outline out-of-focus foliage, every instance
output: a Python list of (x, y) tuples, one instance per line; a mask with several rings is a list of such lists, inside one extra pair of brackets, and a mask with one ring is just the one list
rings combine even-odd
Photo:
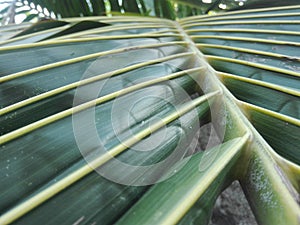
[(8, 0), (0, 2), (0, 18), (1, 24), (26, 22), (44, 18), (63, 18), (70, 17), (93, 16), (107, 16), (124, 14), (125, 15), (135, 15), (152, 16), (173, 19), (196, 15), (207, 14), (214, 14), (218, 12), (232, 10), (250, 8), (277, 6), (282, 5), (297, 4), (298, 0), (278, 1), (268, 0), (264, 1), (258, 0), (75, 0), (71, 1), (65, 0)]

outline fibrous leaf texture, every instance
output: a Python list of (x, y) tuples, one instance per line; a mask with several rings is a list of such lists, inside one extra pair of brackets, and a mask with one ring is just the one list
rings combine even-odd
[[(239, 180), (259, 224), (295, 225), (300, 223), (299, 193), (300, 189), (300, 61), (300, 27), (300, 6), (285, 7), (231, 12), (212, 16), (202, 16), (190, 17), (176, 21), (146, 17), (96, 17), (67, 19), (62, 23), (48, 21), (36, 31), (24, 25), (7, 26), (1, 27), (2, 39), (0, 43), (0, 135), (0, 167), (1, 171), (0, 194), (0, 224), (155, 224), (208, 224), (215, 200), (222, 191), (235, 180)], [(205, 144), (198, 145), (198, 140), (206, 140)], [(203, 132), (205, 126), (210, 132)]]

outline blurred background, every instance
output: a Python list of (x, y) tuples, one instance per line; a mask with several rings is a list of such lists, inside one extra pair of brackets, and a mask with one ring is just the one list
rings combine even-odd
[(45, 19), (58, 19), (70, 17), (98, 16), (138, 15), (159, 17), (173, 19), (196, 15), (211, 14), (215, 14), (224, 11), (229, 11), (243, 9), (247, 9), (299, 4), (299, 0), (287, 0), (283, 1), (271, 0), (0, 0), (0, 24), (3, 25), (14, 23), (18, 24), (24, 22), (34, 22)]

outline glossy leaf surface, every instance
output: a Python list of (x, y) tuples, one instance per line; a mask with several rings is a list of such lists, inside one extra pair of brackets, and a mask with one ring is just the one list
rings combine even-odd
[[(91, 224), (185, 224), (189, 223), (208, 224), (215, 200), (222, 191), (235, 180), (239, 180), (259, 224), (299, 224), (300, 158), (300, 111), (299, 92), (300, 86), (297, 49), (300, 45), (298, 40), (299, 6), (252, 11), (245, 11), (209, 16), (190, 17), (176, 21), (144, 17), (93, 17), (91, 24), (110, 24), (86, 29), (71, 29), (90, 22), (80, 22), (82, 18), (66, 19), (66, 25), (42, 30), (11, 38), (14, 33), (29, 27), (11, 26), (2, 28), (6, 36), (0, 44), (0, 97), (1, 148), (0, 223)], [(205, 135), (206, 142), (202, 150), (196, 143)], [(204, 132), (205, 126), (209, 130), (208, 134)]]

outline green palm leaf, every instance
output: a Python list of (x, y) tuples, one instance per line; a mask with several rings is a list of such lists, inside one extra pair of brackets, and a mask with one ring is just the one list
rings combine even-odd
[[(33, 224), (37, 223), (54, 224), (177, 224), (208, 224), (215, 200), (223, 190), (235, 180), (240, 182), (258, 222), (262, 224), (299, 224), (300, 160), (300, 100), (298, 24), (300, 6), (268, 9), (234, 12), (212, 16), (190, 17), (176, 21), (146, 17), (98, 17), (66, 19), (62, 26), (53, 26), (52, 22), (36, 32), (27, 25), (1, 27), (4, 36), (0, 42), (1, 148), (0, 223)], [(209, 139), (204, 151), (195, 148), (205, 126), (210, 128)], [(27, 27), (29, 31), (16, 35)]]

